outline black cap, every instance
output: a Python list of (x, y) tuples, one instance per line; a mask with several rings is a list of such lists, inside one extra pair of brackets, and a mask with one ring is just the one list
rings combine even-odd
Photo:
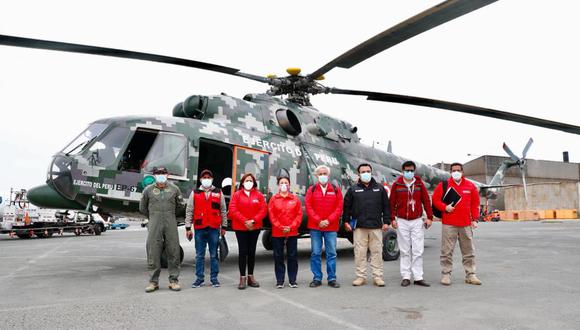
[(207, 174), (211, 177), (213, 178), (213, 174), (209, 169), (205, 169), (203, 170), (202, 170), (200, 174), (200, 178)]
[(166, 168), (164, 167), (154, 167), (153, 169), (153, 173), (154, 175), (159, 174), (168, 174), (168, 172)]

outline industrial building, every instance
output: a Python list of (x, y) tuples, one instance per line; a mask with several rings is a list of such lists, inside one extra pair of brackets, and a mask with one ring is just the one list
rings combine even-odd
[[(528, 200), (524, 196), (523, 187), (519, 186), (504, 188), (496, 200), (482, 201), (482, 205), (488, 202), (488, 209), (511, 210), (580, 209), (580, 163), (575, 163), (543, 160), (527, 159), (525, 170), (528, 193)], [(503, 161), (510, 159), (500, 156), (484, 155), (464, 164), (465, 177), (484, 183), (490, 182)], [(518, 167), (514, 166), (508, 170), (504, 179), (504, 184), (522, 184), (522, 176)]]

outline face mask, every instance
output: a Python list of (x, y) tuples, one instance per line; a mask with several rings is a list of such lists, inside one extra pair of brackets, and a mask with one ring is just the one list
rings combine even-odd
[(254, 186), (254, 182), (250, 181), (245, 181), (243, 185), (244, 189), (249, 190), (251, 190)]
[(201, 183), (204, 188), (210, 188), (212, 185), (213, 179), (209, 178), (204, 178), (206, 179), (201, 179)]
[(161, 174), (159, 175), (155, 175), (156, 182), (162, 184), (166, 183), (167, 181), (167, 175)]
[(372, 173), (366, 172), (361, 174), (360, 173), (360, 177), (362, 182), (366, 183), (370, 182), (372, 177), (371, 174)]
[(457, 171), (453, 171), (451, 174), (452, 178), (456, 181), (459, 181), (462, 177), (462, 172)]
[(320, 183), (324, 185), (325, 184), (328, 182), (328, 176), (326, 175), (321, 175), (317, 177), (319, 178), (318, 179)]
[(280, 192), (287, 192), (288, 190), (288, 184), (281, 184), (279, 187)]
[(404, 174), (403, 175), (405, 179), (410, 180), (414, 178), (414, 171), (404, 171)]

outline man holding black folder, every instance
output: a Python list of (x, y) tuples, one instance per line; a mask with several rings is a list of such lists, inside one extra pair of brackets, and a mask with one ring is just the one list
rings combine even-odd
[(360, 179), (357, 183), (349, 188), (344, 197), (343, 212), (343, 223), (347, 231), (354, 231), (353, 235), (356, 272), (357, 278), (351, 283), (355, 286), (361, 286), (366, 283), (367, 265), (367, 251), (370, 249), (372, 274), (374, 285), (381, 287), (385, 286), (383, 275), (383, 261), (382, 257), (383, 241), (383, 237), (382, 233), (387, 231), (391, 221), (390, 208), (388, 196), (383, 186), (378, 183), (372, 176), (372, 169), (371, 165), (365, 163), (358, 166), (358, 171)]
[(465, 282), (469, 284), (480, 285), (483, 283), (476, 277), (476, 272), (473, 238), (473, 229), (477, 228), (477, 221), (479, 214), (479, 194), (477, 189), (474, 184), (463, 177), (463, 166), (459, 163), (452, 163), (450, 169), (451, 173), (451, 177), (446, 183), (446, 188), (443, 192), (443, 182), (436, 187), (432, 197), (434, 207), (441, 211), (442, 215), (442, 237), (440, 262), (442, 269), (441, 285), (451, 285), (451, 274), (453, 267), (453, 251), (458, 240), (462, 254), (464, 267), (466, 275)]

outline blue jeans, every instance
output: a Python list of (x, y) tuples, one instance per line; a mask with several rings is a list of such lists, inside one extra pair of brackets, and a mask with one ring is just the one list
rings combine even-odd
[(328, 281), (336, 280), (336, 259), (337, 255), (336, 251), (337, 237), (337, 233), (333, 232), (314, 230), (310, 230), (311, 240), (311, 270), (313, 274), (313, 280), (322, 281), (323, 276), (321, 266), (321, 260), (323, 241), (324, 238), (327, 276)]
[(206, 246), (210, 247), (209, 248), (211, 270), (210, 279), (212, 280), (216, 280), (219, 272), (219, 263), (217, 251), (220, 232), (220, 230), (207, 227), (206, 228), (194, 230), (196, 255), (196, 275), (198, 280), (204, 280), (204, 266)]

